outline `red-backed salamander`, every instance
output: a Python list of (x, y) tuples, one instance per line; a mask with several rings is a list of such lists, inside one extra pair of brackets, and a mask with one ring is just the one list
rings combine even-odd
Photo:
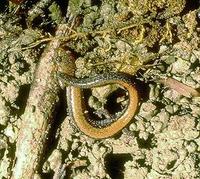
[[(93, 138), (99, 139), (106, 138), (110, 137), (121, 131), (131, 120), (135, 114), (138, 104), (138, 94), (136, 89), (127, 75), (122, 73), (106, 73), (90, 78), (78, 79), (71, 76), (66, 75), (63, 73), (59, 73), (59, 77), (63, 85), (67, 87), (67, 101), (70, 115), (74, 120), (78, 128), (85, 134)], [(89, 119), (85, 108), (83, 104), (84, 104), (82, 90), (80, 89), (87, 88), (85, 89), (107, 85), (110, 84), (117, 84), (123, 87), (128, 93), (129, 97), (129, 101), (127, 106), (121, 116), (114, 120), (110, 119), (105, 119), (95, 125), (90, 123), (91, 119)]]

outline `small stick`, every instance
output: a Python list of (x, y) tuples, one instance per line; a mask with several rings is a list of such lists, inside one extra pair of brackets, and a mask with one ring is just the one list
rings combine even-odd
[(200, 96), (200, 93), (195, 89), (187, 85), (182, 83), (175, 79), (169, 77), (165, 78), (162, 78), (157, 81), (163, 84), (176, 91), (182, 95), (186, 97), (195, 97)]
[[(39, 165), (41, 161), (48, 135), (49, 130), (51, 126), (54, 112), (56, 105), (58, 102), (58, 94), (60, 90), (56, 75), (55, 59), (58, 57), (57, 50), (61, 44), (61, 40), (56, 39), (51, 41), (47, 46), (42, 55), (35, 74), (35, 78), (32, 86), (24, 113), (22, 117), (22, 123), (20, 129), (16, 146), (16, 156), (15, 154), (16, 161), (15, 165), (13, 169), (13, 173), (11, 178), (15, 179), (19, 179), (34, 178), (34, 176), (37, 172)], [(59, 25), (56, 32), (56, 36), (65, 36), (69, 30), (66, 27), (66, 25)]]

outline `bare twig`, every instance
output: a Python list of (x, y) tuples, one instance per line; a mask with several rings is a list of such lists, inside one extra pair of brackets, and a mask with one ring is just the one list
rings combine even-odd
[[(38, 169), (42, 156), (43, 151), (47, 140), (47, 136), (52, 122), (54, 110), (56, 105), (58, 101), (58, 94), (60, 89), (57, 81), (56, 74), (56, 70), (55, 59), (57, 56), (57, 50), (60, 45), (61, 41), (55, 38), (55, 39), (51, 41), (44, 51), (35, 74), (35, 79), (31, 89), (26, 108), (22, 118), (21, 130), (20, 130), (16, 147), (16, 163), (14, 167), (13, 172), (12, 178), (17, 179), (33, 178)], [(65, 25), (60, 25), (57, 30), (56, 36), (65, 36), (68, 30)]]
[(169, 77), (167, 78), (163, 78), (158, 80), (158, 82), (159, 82), (163, 84), (176, 91), (182, 95), (187, 97), (200, 96), (200, 93), (195, 89), (187, 85), (180, 82), (175, 79)]

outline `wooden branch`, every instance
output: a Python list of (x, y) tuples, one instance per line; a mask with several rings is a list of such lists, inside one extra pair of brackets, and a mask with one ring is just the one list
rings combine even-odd
[[(52, 123), (53, 115), (55, 111), (55, 107), (58, 101), (58, 95), (60, 88), (57, 81), (56, 74), (56, 67), (55, 60), (57, 56), (57, 49), (59, 48), (61, 41), (55, 38), (55, 40), (52, 40), (45, 49), (42, 55), (35, 74), (35, 78), (32, 86), (25, 111), (22, 117), (22, 121), (21, 128), (19, 132), (18, 140), (16, 146), (16, 162), (13, 171), (12, 178), (16, 179), (33, 178), (37, 171), (40, 163), (47, 139), (47, 136)], [(60, 25), (55, 33), (57, 37), (66, 35), (68, 28), (64, 25)]]
[(168, 77), (166, 78), (162, 78), (157, 81), (159, 82), (178, 92), (180, 94), (186, 97), (196, 97), (200, 96), (200, 94), (198, 90), (185, 84), (182, 84), (184, 83), (178, 81), (178, 80)]

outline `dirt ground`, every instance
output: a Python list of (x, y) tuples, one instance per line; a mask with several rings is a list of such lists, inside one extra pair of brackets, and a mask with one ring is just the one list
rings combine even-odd
[[(27, 179), (31, 178), (76, 179), (111, 179), (193, 179), (200, 178), (200, 54), (200, 2), (185, 0), (142, 0), (71, 0), (67, 1), (51, 0), (1, 0), (0, 5), (0, 178)], [(86, 78), (111, 71), (130, 75), (139, 93), (139, 102), (135, 116), (125, 128), (115, 135), (109, 138), (98, 140), (90, 137), (81, 132), (69, 114), (66, 91), (57, 78), (58, 72), (67, 73), (78, 78)], [(112, 102), (117, 99), (109, 98), (118, 89), (118, 85), (105, 85), (107, 86), (85, 90), (86, 95), (85, 100), (89, 111), (107, 111), (120, 116), (127, 103), (126, 97), (118, 98), (118, 103)]]

